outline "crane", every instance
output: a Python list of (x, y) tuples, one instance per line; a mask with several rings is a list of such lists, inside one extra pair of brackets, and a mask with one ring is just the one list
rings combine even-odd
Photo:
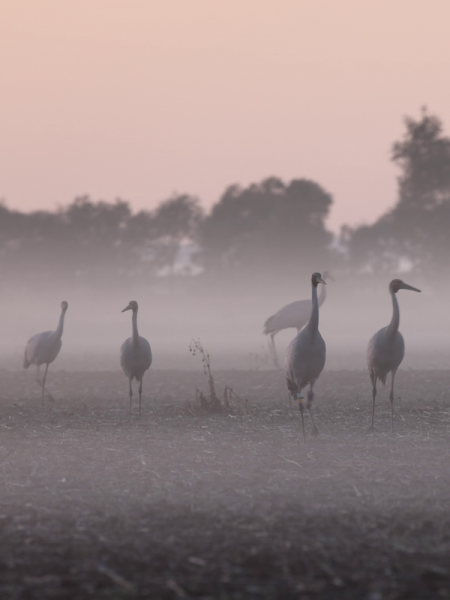
[(393, 279), (389, 285), (389, 291), (391, 295), (393, 307), (393, 313), (391, 321), (389, 325), (381, 329), (373, 335), (368, 344), (367, 353), (367, 360), (372, 386), (372, 416), (371, 425), (368, 431), (374, 431), (374, 418), (375, 402), (377, 391), (376, 385), (378, 378), (385, 385), (387, 375), (391, 371), (391, 389), (389, 398), (391, 409), (391, 432), (393, 432), (393, 413), (394, 391), (394, 381), (397, 370), (403, 359), (404, 355), (404, 342), (403, 337), (398, 330), (399, 326), (400, 316), (399, 306), (396, 294), (401, 289), (419, 292), (422, 291), (407, 284), (399, 279)]
[[(63, 331), (65, 314), (68, 308), (68, 303), (64, 300), (61, 304), (61, 313), (58, 325), (55, 331), (46, 331), (35, 335), (30, 338), (27, 343), (25, 349), (23, 366), (26, 370), (32, 364), (37, 365), (37, 380), (42, 389), (42, 407), (44, 407), (44, 401), (45, 383), (49, 364), (55, 360), (60, 351), (62, 344), (61, 338)], [(40, 365), (46, 364), (44, 375), (42, 381), (40, 379)], [(47, 394), (51, 397), (47, 391)]]
[(304, 396), (302, 392), (303, 388), (309, 384), (306, 406), (310, 414), (313, 426), (313, 435), (318, 435), (311, 408), (314, 397), (313, 389), (314, 385), (325, 365), (326, 351), (325, 343), (318, 329), (319, 319), (319, 304), (317, 292), (318, 283), (326, 284), (319, 272), (312, 275), (312, 307), (309, 320), (306, 325), (291, 342), (286, 353), (286, 361), (285, 365), (288, 389), (292, 397), (297, 399), (302, 421), (303, 436), (306, 440), (305, 433), (303, 407)]
[[(263, 333), (270, 336), (272, 355), (275, 367), (279, 369), (279, 363), (274, 340), (274, 336), (283, 329), (296, 328), (298, 334), (308, 321), (311, 311), (311, 301), (308, 299), (303, 299), (286, 305), (280, 309), (266, 320), (264, 324), (264, 329)], [(326, 287), (322, 286), (318, 299), (319, 307), (325, 302), (326, 296)], [(322, 279), (326, 281), (329, 279), (333, 281), (333, 279), (329, 272), (325, 271)]]
[(130, 415), (132, 410), (132, 382), (133, 378), (140, 382), (139, 391), (139, 415), (141, 415), (141, 406), (142, 384), (144, 373), (150, 368), (152, 361), (152, 354), (149, 342), (138, 334), (137, 322), (138, 304), (136, 301), (130, 301), (128, 305), (122, 312), (132, 310), (132, 336), (126, 340), (121, 346), (120, 351), (120, 363), (123, 370), (129, 381)]

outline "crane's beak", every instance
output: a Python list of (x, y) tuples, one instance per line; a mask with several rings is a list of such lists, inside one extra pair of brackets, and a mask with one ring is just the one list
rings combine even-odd
[(399, 289), (403, 289), (417, 292), (421, 292), (422, 291), (418, 289), (405, 283), (403, 283), (401, 288)]
[(318, 281), (318, 283), (321, 283), (326, 285), (326, 283), (321, 277)]
[(132, 310), (131, 309), (130, 305), (129, 305), (120, 312), (124, 312), (128, 310)]

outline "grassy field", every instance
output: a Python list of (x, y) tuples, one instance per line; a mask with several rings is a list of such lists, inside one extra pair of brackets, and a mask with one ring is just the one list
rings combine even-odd
[[(68, 372), (53, 370), (48, 375), (49, 390), (54, 398), (41, 408), (39, 389), (31, 372), (1, 371), (0, 416), (0, 598), (5, 599), (87, 598), (312, 599), (383, 599), (450, 598), (450, 371), (399, 371), (397, 391), (403, 401), (396, 403), (395, 432), (390, 434), (390, 410), (386, 392), (380, 393), (376, 413), (376, 434), (368, 434), (371, 396), (367, 371), (325, 372), (316, 388), (315, 413), (321, 436), (301, 438), (298, 410), (290, 407), (281, 371), (218, 371), (214, 376), (219, 397), (227, 385), (235, 392), (224, 412), (210, 414), (198, 408), (196, 389), (208, 394), (204, 373), (154, 370), (144, 381), (143, 414), (128, 415), (127, 380), (120, 372)], [(312, 425), (306, 416), (307, 434)]]

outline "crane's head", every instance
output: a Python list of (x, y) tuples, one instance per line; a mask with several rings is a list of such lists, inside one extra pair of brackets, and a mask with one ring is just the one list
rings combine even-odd
[(122, 310), (121, 312), (124, 312), (128, 310), (132, 310), (134, 312), (138, 310), (138, 304), (137, 302), (133, 300), (134, 301), (130, 301), (127, 307)]
[(322, 278), (321, 274), (317, 272), (312, 274), (312, 284), (315, 288), (320, 283), (325, 284), (325, 282)]
[(66, 301), (62, 301), (61, 306), (62, 311), (67, 311), (68, 307), (68, 302)]
[(401, 280), (399, 279), (395, 279), (390, 282), (389, 286), (390, 290), (392, 290), (393, 293), (397, 293), (400, 289), (403, 289), (417, 292), (421, 292), (422, 291), (418, 289), (407, 284)]

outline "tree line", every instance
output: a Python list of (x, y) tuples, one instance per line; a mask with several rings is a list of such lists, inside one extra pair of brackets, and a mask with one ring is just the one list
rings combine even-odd
[(228, 282), (236, 278), (249, 281), (261, 279), (283, 280), (308, 274), (312, 263), (326, 268), (378, 275), (388, 275), (406, 271), (432, 276), (449, 271), (447, 258), (450, 248), (450, 139), (444, 134), (442, 120), (423, 109), (419, 119), (406, 117), (403, 138), (392, 145), (391, 159), (399, 168), (397, 200), (393, 208), (371, 225), (345, 226), (337, 237), (327, 230), (326, 221), (333, 203), (332, 195), (318, 183), (307, 179), (294, 179), (287, 183), (274, 176), (245, 187), (234, 185), (227, 188), (207, 215), (197, 198), (187, 194), (176, 195), (160, 203), (155, 209), (133, 212), (128, 202), (118, 199), (114, 202), (95, 201), (87, 196), (77, 198), (70, 204), (52, 211), (19, 212), (0, 203), (0, 266), (4, 279), (50, 281), (62, 276), (82, 281), (142, 279), (195, 276)]

